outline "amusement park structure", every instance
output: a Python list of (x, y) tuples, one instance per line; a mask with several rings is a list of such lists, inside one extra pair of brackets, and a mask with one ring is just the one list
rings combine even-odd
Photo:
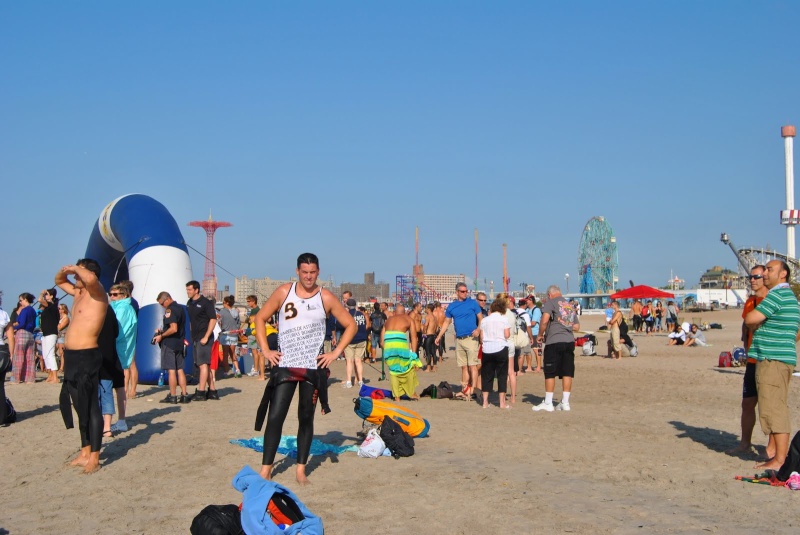
[(720, 241), (730, 247), (738, 261), (741, 275), (747, 276), (754, 265), (764, 265), (771, 259), (783, 260), (790, 266), (792, 274), (791, 279), (795, 282), (800, 281), (800, 264), (795, 255), (795, 226), (800, 223), (800, 210), (794, 209), (793, 139), (796, 134), (795, 126), (782, 126), (781, 135), (784, 140), (786, 203), (786, 209), (780, 211), (780, 223), (786, 227), (787, 239), (786, 254), (780, 253), (769, 248), (737, 248), (730, 239), (727, 233), (721, 233)]
[(213, 221), (210, 211), (208, 221), (193, 221), (189, 223), (189, 226), (199, 227), (205, 230), (206, 236), (206, 247), (204, 277), (202, 285), (201, 293), (216, 302), (217, 298), (217, 280), (215, 272), (214, 234), (218, 228), (227, 227), (231, 227), (232, 223), (220, 221)]
[(616, 238), (610, 225), (603, 216), (594, 216), (587, 222), (581, 236), (578, 254), (579, 291), (584, 294), (607, 293), (613, 293), (616, 289), (619, 270)]
[[(425, 284), (426, 277), (422, 266), (419, 262), (419, 229), (415, 226), (415, 262), (412, 275), (396, 275), (396, 302), (404, 304), (409, 304), (417, 302), (425, 304), (432, 301), (448, 302), (455, 287), (455, 281), (463, 281), (463, 276), (454, 276), (428, 275), (428, 278), (446, 279), (445, 283), (448, 289), (446, 293), (442, 290), (441, 284)], [(478, 257), (478, 232), (475, 228), (475, 259), (476, 279), (477, 281)], [(436, 290), (431, 286), (437, 286)]]

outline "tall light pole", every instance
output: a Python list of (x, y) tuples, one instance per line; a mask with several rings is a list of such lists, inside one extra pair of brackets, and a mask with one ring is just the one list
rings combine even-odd
[(566, 292), (568, 295), (569, 291), (569, 273), (567, 273), (565, 274), (566, 286)]

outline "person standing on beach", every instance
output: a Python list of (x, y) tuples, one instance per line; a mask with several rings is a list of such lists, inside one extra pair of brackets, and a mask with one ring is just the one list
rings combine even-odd
[(423, 326), (424, 330), (423, 336), (426, 361), (425, 371), (430, 372), (435, 372), (438, 361), (435, 342), (436, 335), (438, 331), (438, 326), (436, 317), (434, 313), (435, 307), (434, 303), (427, 303), (426, 308), (425, 322)]
[(359, 387), (363, 386), (363, 358), (366, 353), (366, 345), (368, 334), (368, 322), (366, 316), (360, 311), (356, 309), (356, 300), (350, 297), (346, 302), (348, 312), (355, 322), (357, 329), (356, 333), (353, 338), (344, 350), (344, 354), (346, 361), (346, 381), (343, 388), (352, 388), (353, 384), (351, 380), (355, 371), (355, 382)]
[[(277, 288), (261, 308), (255, 318), (256, 335), (259, 348), (272, 366), (262, 405), (267, 402), (268, 413), (260, 475), (270, 481), (275, 456), (281, 438), (282, 428), (298, 383), (299, 387), (296, 478), (301, 485), (309, 484), (306, 469), (313, 437), (315, 409), (320, 389), (326, 387), (330, 363), (338, 358), (353, 338), (357, 330), (355, 321), (331, 292), (316, 284), (320, 272), (318, 257), (311, 253), (302, 253), (297, 260), (297, 282), (284, 284)], [(334, 349), (329, 353), (323, 353), (326, 318), (331, 314), (344, 329)], [(279, 316), (278, 327), (279, 351), (268, 349), (265, 323), (277, 311)], [(256, 424), (260, 429), (262, 415), (258, 414)]]
[[(84, 467), (84, 473), (92, 473), (99, 469), (99, 453), (101, 445), (103, 424), (98, 395), (100, 368), (102, 364), (102, 355), (98, 347), (98, 336), (103, 324), (108, 306), (108, 300), (105, 290), (99, 281), (100, 267), (96, 260), (85, 258), (72, 265), (63, 266), (55, 276), (55, 284), (65, 292), (73, 297), (73, 319), (66, 335), (64, 355), (65, 363), (60, 405), (65, 424), (68, 429), (73, 427), (72, 413), (69, 405), (70, 399), (77, 414), (81, 440), (81, 452), (71, 461), (71, 465)], [(75, 277), (74, 283), (69, 280), (70, 274)]]
[(616, 299), (611, 301), (611, 306), (614, 312), (609, 323), (610, 339), (610, 357), (613, 359), (620, 359), (622, 355), (621, 353), (620, 330), (620, 326), (623, 320), (623, 315), (619, 307), (619, 303)]
[(796, 345), (800, 323), (800, 306), (789, 284), (790, 268), (783, 260), (772, 260), (766, 264), (763, 281), (769, 291), (760, 304), (745, 317), (745, 325), (754, 331), (750, 353), (756, 360), (756, 380), (759, 415), (762, 431), (769, 436), (769, 443), (767, 447), (768, 461), (757, 466), (757, 468), (777, 470), (782, 466), (788, 454), (791, 425), (788, 403), (789, 385), (797, 362)]
[(45, 382), (53, 384), (59, 383), (57, 375), (58, 365), (56, 359), (56, 348), (58, 336), (58, 325), (59, 321), (58, 300), (56, 297), (56, 290), (52, 288), (42, 291), (38, 299), (41, 312), (41, 318), (40, 323), (42, 334), (42, 356), (48, 373), (48, 377)]
[(412, 399), (420, 399), (415, 390), (419, 384), (415, 368), (423, 367), (417, 353), (418, 349), (416, 326), (412, 318), (405, 311), (405, 307), (401, 304), (397, 304), (394, 310), (394, 314), (389, 318), (384, 326), (381, 339), (384, 360), (389, 369), (392, 394), (395, 401), (399, 401), (405, 395)]
[[(435, 345), (439, 355), (439, 362), (443, 362), (445, 360), (444, 355), (446, 348), (446, 330), (441, 330), (445, 320), (445, 313), (440, 302), (438, 301), (434, 301), (434, 315), (437, 321), (437, 335), (435, 338)], [(438, 336), (440, 332), (442, 336)]]
[[(743, 319), (741, 340), (745, 346), (745, 350), (748, 354), (742, 389), (741, 437), (740, 444), (727, 452), (731, 454), (736, 454), (750, 451), (753, 430), (756, 422), (756, 415), (755, 411), (758, 401), (758, 395), (756, 381), (756, 359), (748, 355), (752, 343), (753, 331), (749, 329), (744, 321), (747, 315), (759, 305), (769, 292), (768, 288), (764, 284), (765, 265), (756, 265), (750, 271), (749, 279), (752, 293), (745, 303), (742, 314)], [(772, 457), (775, 453), (774, 449), (767, 449), (767, 458)]]
[[(7, 369), (10, 365), (14, 349), (14, 334), (11, 319), (7, 313), (0, 307), (0, 426), (4, 425), (7, 415), (7, 407), (5, 401), (5, 378), (7, 373)], [(2, 305), (2, 292), (0, 292), (0, 305)]]
[(417, 342), (416, 344), (417, 348), (422, 348), (422, 337), (423, 333), (422, 326), (422, 304), (418, 302), (415, 302), (410, 313), (408, 315), (409, 317), (414, 323), (417, 335)]
[(479, 339), (479, 325), (483, 317), (480, 307), (476, 301), (468, 296), (468, 289), (465, 283), (460, 282), (456, 284), (456, 300), (450, 303), (445, 312), (445, 318), (436, 339), (437, 345), (442, 340), (450, 323), (453, 321), (456, 335), (456, 348), (457, 364), (462, 368), (462, 391), (465, 395), (470, 396), (477, 384), (477, 374)]
[(538, 341), (545, 343), (544, 356), (545, 398), (543, 402), (533, 407), (532, 411), (543, 411), (552, 412), (554, 408), (552, 403), (556, 377), (560, 377), (562, 381), (562, 398), (555, 410), (570, 411), (570, 406), (569, 402), (574, 374), (574, 350), (575, 346), (574, 331), (580, 330), (580, 323), (576, 312), (571, 303), (564, 298), (559, 287), (552, 284), (547, 291), (548, 300), (543, 304), (541, 326)]
[[(185, 350), (185, 316), (183, 307), (174, 300), (168, 292), (162, 290), (157, 297), (157, 303), (164, 308), (162, 328), (156, 331), (152, 341), (160, 346), (161, 352), (161, 369), (168, 372), (169, 394), (160, 402), (174, 404), (180, 403), (185, 404), (190, 402), (191, 398), (187, 392), (187, 382), (184, 370)], [(177, 396), (177, 389), (180, 385), (181, 393), (180, 399)]]
[(370, 339), (371, 343), (370, 356), (370, 361), (375, 364), (376, 361), (378, 347), (380, 347), (380, 336), (387, 317), (381, 310), (381, 303), (376, 302), (373, 307), (373, 311), (370, 315)]
[(194, 363), (199, 369), (199, 381), (198, 386), (193, 397), (193, 401), (218, 400), (219, 397), (209, 370), (214, 339), (213, 331), (216, 324), (216, 310), (212, 301), (200, 293), (200, 285), (198, 281), (193, 280), (186, 283), (186, 291), (189, 299), (186, 305), (190, 321), (190, 326)]

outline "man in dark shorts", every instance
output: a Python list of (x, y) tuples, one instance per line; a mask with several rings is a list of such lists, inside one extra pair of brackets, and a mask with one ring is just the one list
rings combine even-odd
[[(74, 466), (82, 466), (87, 474), (98, 470), (103, 425), (98, 394), (100, 368), (102, 364), (102, 355), (98, 345), (98, 337), (105, 319), (109, 299), (99, 279), (100, 267), (96, 260), (85, 258), (72, 265), (63, 266), (55, 276), (55, 284), (68, 294), (73, 296), (73, 315), (70, 327), (66, 334), (64, 356), (64, 380), (60, 397), (60, 406), (65, 424), (68, 429), (73, 427), (72, 411), (69, 405), (71, 400), (77, 414), (81, 440), (81, 452), (69, 463)], [(74, 275), (75, 283), (68, 280), (70, 275)]]
[[(157, 297), (157, 303), (165, 308), (162, 328), (156, 331), (154, 339), (155, 343), (159, 344), (161, 349), (161, 368), (168, 371), (169, 394), (160, 402), (173, 404), (182, 403), (189, 403), (191, 399), (187, 392), (187, 383), (184, 368), (184, 353), (185, 349), (184, 336), (185, 315), (181, 305), (174, 301), (168, 292), (162, 290)], [(181, 389), (181, 397), (177, 397), (176, 393), (178, 384)]]
[[(740, 443), (736, 448), (731, 449), (726, 453), (735, 454), (750, 452), (751, 446), (752, 432), (756, 422), (756, 415), (755, 410), (758, 402), (758, 398), (755, 375), (756, 360), (748, 355), (743, 384), (741, 408), (741, 427), (742, 431)], [(763, 277), (765, 266), (756, 264), (750, 271), (749, 279), (752, 293), (745, 303), (742, 314), (742, 319), (762, 301), (769, 291), (764, 284)], [(749, 351), (752, 340), (753, 332), (742, 322), (742, 340), (746, 351)]]
[(214, 388), (213, 378), (210, 372), (211, 355), (214, 338), (213, 331), (216, 324), (216, 311), (213, 301), (200, 294), (200, 285), (198, 281), (193, 280), (186, 283), (186, 290), (189, 300), (186, 305), (190, 321), (190, 326), (194, 364), (199, 370), (199, 382), (192, 401), (205, 401), (206, 399), (219, 400), (218, 392)]
[[(544, 411), (551, 412), (555, 410), (570, 411), (569, 400), (574, 372), (574, 350), (575, 346), (574, 331), (579, 330), (580, 326), (577, 313), (572, 303), (565, 299), (562, 295), (559, 286), (551, 285), (547, 291), (548, 300), (543, 304), (540, 332), (537, 338), (539, 343), (545, 342), (544, 357), (545, 393), (545, 400), (531, 409), (535, 411)], [(562, 400), (555, 409), (552, 401), (555, 386), (555, 377), (562, 378)]]

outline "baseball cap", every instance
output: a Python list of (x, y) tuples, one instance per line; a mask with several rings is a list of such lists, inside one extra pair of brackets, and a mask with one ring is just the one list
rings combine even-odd
[(355, 307), (356, 305), (356, 300), (352, 298), (351, 298), (346, 301), (346, 305), (349, 307)]

